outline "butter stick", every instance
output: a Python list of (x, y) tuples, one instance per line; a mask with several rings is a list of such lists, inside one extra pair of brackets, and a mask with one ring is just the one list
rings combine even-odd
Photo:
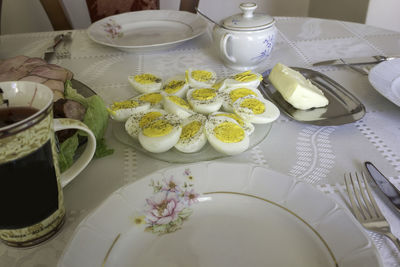
[(292, 69), (278, 62), (273, 68), (269, 76), (269, 79), (274, 87), (278, 90), (284, 99), (294, 107), (301, 110), (305, 110), (313, 108), (317, 108), (327, 106), (329, 102), (320, 89), (315, 86), (308, 80), (299, 72)]

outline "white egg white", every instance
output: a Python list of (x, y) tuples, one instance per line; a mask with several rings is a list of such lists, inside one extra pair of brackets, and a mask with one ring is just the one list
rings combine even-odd
[(196, 88), (188, 90), (186, 98), (188, 102), (195, 112), (203, 114), (209, 114), (213, 112), (217, 111), (221, 108), (222, 104), (222, 99), (219, 94), (218, 91), (212, 88)]
[(161, 116), (167, 114), (167, 112), (161, 109), (150, 109), (145, 111), (141, 112), (134, 113), (133, 115), (129, 117), (125, 123), (125, 129), (128, 134), (132, 137), (136, 139), (137, 139), (139, 133), (142, 128), (153, 120), (156, 119)]
[(194, 114), (194, 112), (191, 107), (187, 102), (186, 100), (177, 96), (171, 95), (167, 95), (163, 94), (163, 104), (164, 110), (168, 112), (169, 113), (174, 114), (183, 119), (188, 117)]
[(186, 71), (186, 78), (190, 86), (190, 87), (194, 88), (205, 87), (210, 87), (215, 84), (217, 78), (216, 74), (213, 70), (209, 69), (191, 69), (190, 67), (190, 69)]
[(250, 142), (249, 138), (244, 129), (234, 120), (230, 118), (221, 118), (216, 118), (207, 120), (205, 127), (205, 133), (210, 144), (215, 150), (221, 153), (229, 155), (234, 155), (239, 154), (243, 152), (248, 149)]
[(198, 152), (207, 142), (207, 138), (204, 132), (204, 126), (206, 121), (206, 117), (200, 114), (195, 114), (183, 120), (181, 124), (182, 128), (181, 136), (179, 140), (175, 146), (176, 149), (184, 153), (191, 153)]
[(155, 92), (151, 93), (147, 93), (139, 95), (131, 99), (135, 100), (139, 100), (143, 102), (146, 102), (150, 103), (150, 108), (162, 108), (162, 94), (159, 92)]
[(212, 120), (216, 118), (229, 118), (233, 119), (244, 129), (248, 136), (249, 136), (254, 132), (255, 128), (253, 124), (249, 122), (244, 120), (236, 114), (235, 113), (223, 112), (215, 112), (209, 115), (209, 120)]
[(189, 84), (186, 80), (184, 75), (178, 75), (180, 76), (175, 76), (168, 79), (165, 83), (162, 90), (167, 94), (170, 95), (174, 95), (183, 98), (186, 96), (186, 93), (189, 88)]
[[(233, 108), (235, 113), (246, 121), (257, 124), (262, 124), (269, 123), (275, 120), (279, 117), (280, 113), (279, 109), (271, 102), (262, 98), (257, 98), (249, 96), (245, 96), (247, 97), (240, 98), (233, 103)], [(261, 112), (258, 114), (257, 109)], [(263, 108), (263, 111), (258, 108)], [(250, 105), (247, 103), (251, 103)]]
[[(181, 134), (182, 128), (180, 124), (180, 119), (175, 115), (171, 114), (167, 114), (162, 116), (157, 119), (152, 121), (142, 128), (138, 135), (138, 139), (143, 148), (148, 151), (154, 153), (162, 153), (167, 151), (176, 145), (179, 139)], [(172, 129), (167, 132), (163, 132), (168, 126)], [(151, 134), (148, 133), (151, 132)]]
[(252, 72), (250, 71), (244, 71), (246, 72), (239, 73), (227, 78), (224, 80), (224, 84), (226, 88), (231, 88), (244, 87), (257, 88), (263, 78), (261, 74)]
[(110, 116), (113, 120), (120, 121), (122, 122), (127, 120), (133, 113), (144, 111), (150, 108), (150, 103), (145, 102), (138, 100), (129, 99), (129, 100), (122, 101), (118, 102), (119, 101), (115, 102), (108, 107), (108, 111), (110, 115)]
[(144, 74), (140, 74), (132, 76), (128, 76), (128, 80), (132, 86), (135, 90), (144, 94), (146, 93), (150, 93), (160, 91), (162, 87), (162, 79), (156, 75), (149, 73), (142, 73)]
[(244, 97), (249, 95), (251, 96), (263, 98), (263, 97), (258, 89), (251, 88), (245, 87), (239, 87), (237, 88), (228, 88), (220, 92), (221, 97), (223, 101), (223, 102), (222, 106), (224, 111), (231, 112), (233, 112), (233, 102), (234, 102), (239, 98)]

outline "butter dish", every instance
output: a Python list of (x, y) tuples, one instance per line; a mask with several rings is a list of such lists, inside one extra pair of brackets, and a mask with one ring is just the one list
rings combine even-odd
[(329, 103), (326, 107), (316, 108), (305, 110), (296, 109), (292, 105), (285, 101), (281, 94), (276, 89), (269, 80), (268, 77), (270, 69), (263, 73), (263, 80), (260, 85), (259, 88), (264, 97), (269, 99), (280, 108), (281, 111), (294, 120), (305, 123), (322, 126), (340, 125), (356, 121), (362, 118), (365, 113), (365, 107), (357, 98), (342, 86), (327, 76), (319, 72), (304, 68), (291, 67), (295, 70), (299, 72), (307, 79), (318, 88), (323, 91), (324, 95), (328, 98)]

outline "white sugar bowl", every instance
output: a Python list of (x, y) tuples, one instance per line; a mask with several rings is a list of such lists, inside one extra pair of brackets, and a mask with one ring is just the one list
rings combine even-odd
[(217, 50), (222, 60), (227, 67), (237, 70), (243, 71), (257, 68), (263, 61), (267, 59), (271, 52), (274, 44), (276, 33), (275, 21), (273, 17), (263, 14), (254, 12), (257, 7), (256, 3), (243, 3), (239, 5), (243, 13), (234, 15), (223, 20), (220, 25), (215, 25), (213, 31), (213, 40)]

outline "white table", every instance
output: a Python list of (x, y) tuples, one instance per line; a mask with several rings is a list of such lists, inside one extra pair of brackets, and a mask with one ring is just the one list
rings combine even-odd
[[(373, 162), (400, 189), (400, 108), (379, 94), (369, 83), (367, 77), (343, 67), (320, 67), (314, 69), (320, 71), (337, 81), (360, 99), (366, 107), (367, 112), (364, 118), (356, 122), (340, 126), (319, 127), (296, 122), (283, 115), (273, 124), (271, 132), (263, 142), (249, 151), (237, 156), (220, 159), (220, 161), (245, 162), (264, 165), (271, 169), (294, 176), (313, 185), (346, 206), (348, 201), (343, 188), (343, 173), (363, 170), (363, 162), (367, 160)], [(72, 58), (53, 62), (68, 68), (75, 73), (75, 78), (87, 84), (108, 103), (130, 97), (136, 94), (131, 88), (127, 80), (127, 75), (148, 71), (162, 74), (167, 77), (184, 72), (189, 67), (205, 67), (214, 69), (221, 78), (235, 72), (222, 65), (212, 48), (209, 33), (170, 50), (141, 54), (130, 54), (111, 48), (98, 45), (89, 40), (84, 30), (73, 31)], [(172, 164), (153, 159), (118, 142), (109, 127), (106, 137), (109, 146), (115, 149), (114, 155), (92, 161), (80, 175), (64, 189), (67, 220), (62, 230), (56, 237), (36, 247), (28, 249), (16, 249), (0, 244), (0, 266), (55, 266), (67, 243), (72, 237), (74, 230), (83, 218), (115, 190), (148, 174)], [(355, 23), (307, 18), (277, 17), (277, 26), (279, 30), (275, 47), (272, 55), (260, 71), (270, 68), (278, 62), (291, 66), (311, 68), (311, 63), (325, 59), (382, 54), (400, 54), (400, 34)], [(0, 59), (22, 54), (30, 56), (40, 56), (58, 32), (45, 32), (0, 36)], [(369, 233), (381, 255), (385, 266), (400, 266), (400, 254), (388, 240), (377, 234)], [(400, 215), (395, 214), (379, 201), (384, 212), (390, 221), (395, 234), (400, 238)]]

